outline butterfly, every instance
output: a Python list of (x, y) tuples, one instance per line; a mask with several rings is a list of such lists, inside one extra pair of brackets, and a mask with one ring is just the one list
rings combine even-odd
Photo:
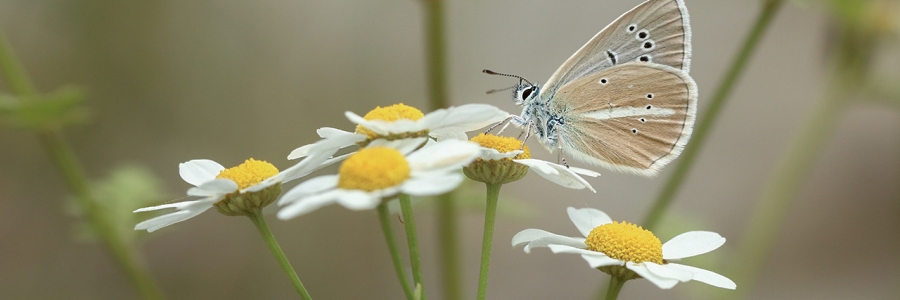
[(513, 88), (514, 102), (524, 108), (520, 115), (511, 117), (510, 122), (526, 130), (526, 139), (532, 132), (543, 146), (552, 152), (556, 148), (575, 159), (614, 170), (648, 176), (656, 175), (660, 169), (679, 155), (690, 137), (696, 116), (698, 92), (696, 82), (688, 75), (691, 59), (691, 35), (688, 12), (682, 0), (649, 0), (628, 11), (603, 29), (563, 63), (542, 88), (520, 77), (485, 70), (485, 73), (510, 76), (521, 79)]

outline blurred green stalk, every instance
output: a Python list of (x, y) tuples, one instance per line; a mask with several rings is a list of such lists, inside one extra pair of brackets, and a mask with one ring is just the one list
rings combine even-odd
[(643, 223), (643, 227), (652, 231), (656, 230), (663, 215), (669, 208), (674, 197), (678, 192), (692, 167), (701, 147), (705, 144), (707, 137), (722, 109), (728, 99), (735, 84), (742, 74), (750, 58), (757, 48), (761, 38), (769, 27), (773, 18), (784, 4), (784, 0), (765, 0), (762, 9), (739, 51), (729, 68), (725, 77), (716, 90), (705, 114), (698, 118), (699, 122), (694, 129), (691, 140), (686, 146), (672, 174), (650, 210)]
[[(39, 140), (48, 153), (51, 159), (59, 169), (65, 181), (75, 196), (76, 202), (85, 213), (89, 223), (103, 242), (108, 250), (144, 299), (164, 299), (163, 295), (139, 258), (137, 251), (117, 234), (113, 224), (99, 207), (89, 188), (88, 182), (80, 163), (74, 153), (62, 138), (57, 128), (45, 128), (36, 130)], [(20, 97), (21, 101), (35, 101), (38, 95), (16, 57), (5, 36), (0, 31), (0, 67), (13, 93)]]
[[(425, 10), (427, 77), (429, 96), (430, 110), (448, 107), (447, 95), (446, 64), (446, 47), (444, 9), (442, 0), (421, 0)], [(441, 273), (444, 291), (444, 300), (461, 300), (461, 292), (457, 224), (457, 207), (455, 201), (454, 192), (439, 195), (437, 200), (438, 210), (437, 214), (438, 232), (438, 248), (442, 272)]]

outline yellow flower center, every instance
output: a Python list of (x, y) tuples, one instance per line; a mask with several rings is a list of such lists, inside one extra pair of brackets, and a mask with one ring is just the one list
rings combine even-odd
[(514, 159), (526, 159), (531, 158), (529, 149), (526, 145), (523, 150), (522, 148), (524, 142), (512, 137), (503, 137), (490, 134), (486, 134), (482, 133), (472, 138), (471, 141), (475, 142), (482, 146), (482, 147), (494, 149), (502, 153), (512, 152), (513, 151), (521, 149), (525, 152), (515, 155)]
[(365, 148), (350, 156), (341, 166), (339, 170), (339, 178), (338, 187), (344, 189), (352, 189), (368, 191), (370, 192), (398, 185), (410, 177), (411, 170), (408, 163), (403, 155), (395, 149), (384, 147), (373, 147), (369, 148)]
[[(377, 107), (366, 114), (363, 118), (366, 120), (378, 120), (391, 122), (403, 119), (413, 120), (414, 121), (421, 119), (424, 115), (421, 111), (413, 107), (400, 103), (385, 107)], [(370, 140), (378, 137), (378, 134), (358, 124), (355, 133), (367, 135)]]
[(255, 160), (250, 158), (240, 165), (220, 171), (216, 178), (223, 178), (232, 180), (237, 183), (240, 189), (244, 189), (250, 186), (257, 184), (266, 179), (275, 175), (279, 172), (275, 166), (267, 162)]
[(659, 264), (663, 264), (662, 245), (659, 239), (651, 232), (639, 226), (625, 222), (620, 223), (614, 222), (599, 226), (593, 229), (588, 236), (585, 242), (589, 250), (601, 252), (612, 258), (624, 261), (628, 261), (637, 263), (646, 262), (651, 262)]

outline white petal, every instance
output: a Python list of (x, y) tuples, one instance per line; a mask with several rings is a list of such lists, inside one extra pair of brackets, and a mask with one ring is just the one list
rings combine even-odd
[(574, 172), (565, 166), (534, 159), (520, 159), (514, 161), (518, 163), (524, 164), (530, 167), (529, 169), (534, 171), (539, 175), (550, 181), (567, 188), (578, 189), (587, 188), (594, 192), (596, 192), (589, 183)]
[(188, 189), (187, 194), (191, 196), (210, 196), (226, 194), (234, 192), (238, 190), (238, 184), (231, 180), (222, 178), (224, 179), (217, 179), (205, 182), (198, 186)]
[(310, 212), (329, 204), (335, 203), (341, 194), (339, 190), (331, 190), (320, 194), (311, 195), (297, 200), (287, 205), (277, 213), (277, 218), (284, 220), (290, 219)]
[[(216, 201), (211, 201), (215, 199), (203, 199), (205, 200), (191, 201), (186, 205), (179, 206), (177, 211), (172, 213), (159, 216), (139, 223), (135, 226), (135, 230), (147, 230), (148, 232), (152, 232), (170, 225), (187, 220), (196, 216), (211, 208)], [(159, 208), (166, 205), (156, 206), (137, 210), (134, 212), (143, 211), (154, 210), (154, 208)], [(171, 207), (176, 207), (173, 204)]]
[(277, 204), (281, 206), (294, 202), (310, 195), (321, 193), (327, 190), (333, 189), (337, 186), (338, 180), (338, 175), (327, 175), (310, 179), (294, 187), (282, 195)]
[(508, 152), (502, 153), (495, 149), (482, 147), (481, 152), (478, 157), (485, 160), (499, 160), (505, 158), (512, 158), (519, 154), (525, 152), (522, 150), (516, 150)]
[(212, 199), (203, 199), (201, 200), (187, 201), (172, 203), (165, 204), (161, 205), (142, 208), (133, 211), (134, 213), (141, 212), (154, 211), (163, 209), (174, 208), (181, 210), (187, 207), (193, 206), (199, 203), (211, 202), (215, 202), (219, 200), (218, 198), (214, 201), (209, 201)]
[(456, 188), (464, 179), (464, 175), (457, 173), (445, 173), (441, 174), (436, 174), (429, 176), (419, 176), (410, 178), (402, 184), (401, 191), (404, 193), (414, 196), (418, 196), (439, 195), (450, 191)]
[(651, 272), (658, 276), (677, 280), (682, 282), (686, 282), (692, 279), (695, 273), (688, 271), (675, 268), (671, 268), (667, 265), (660, 265), (655, 263), (649, 262), (644, 262), (645, 267)]
[(225, 169), (223, 166), (214, 161), (205, 159), (199, 159), (197, 160), (191, 160), (187, 162), (179, 164), (179, 173), (182, 179), (195, 186), (198, 186), (205, 182), (213, 180), (221, 171)]
[(308, 155), (313, 148), (314, 144), (308, 144), (294, 149), (287, 157), (288, 160), (292, 160), (300, 158), (305, 157)]
[(465, 132), (449, 131), (440, 131), (436, 132), (430, 132), (430, 135), (439, 141), (450, 139), (464, 140), (468, 140), (469, 139)]
[(307, 175), (313, 172), (345, 159), (351, 155), (352, 153), (332, 158), (324, 159), (331, 156), (333, 152), (329, 154), (327, 152), (310, 156), (298, 163), (281, 172), (277, 175), (267, 180), (282, 182), (288, 182)]
[(587, 245), (583, 245), (580, 247), (574, 247), (567, 245), (553, 244), (546, 246), (554, 253), (567, 253), (585, 255), (591, 255), (604, 254), (599, 252), (586, 249)]
[(597, 177), (601, 176), (601, 174), (597, 172), (590, 170), (581, 168), (573, 167), (569, 167), (568, 169), (575, 173), (586, 176), (593, 177)]
[(552, 244), (563, 245), (567, 245), (573, 247), (585, 247), (584, 239), (564, 236), (537, 229), (526, 229), (516, 234), (512, 239), (512, 246), (515, 247), (524, 244), (526, 244), (523, 250), (529, 254), (532, 248), (547, 247)]
[(583, 254), (581, 255), (584, 260), (588, 262), (591, 268), (597, 268), (605, 266), (622, 265), (626, 262), (616, 259), (612, 258), (603, 254), (599, 252), (595, 252), (592, 254)]
[(437, 110), (428, 114), (420, 120), (432, 131), (443, 132), (453, 131), (458, 132), (466, 132), (485, 127), (504, 120), (510, 114), (493, 106), (485, 104), (468, 104), (443, 110)]
[(409, 155), (407, 159), (413, 172), (424, 172), (448, 169), (459, 168), (470, 163), (476, 159), (481, 151), (481, 147), (477, 144), (472, 142), (457, 140), (446, 140), (436, 143), (427, 145)]
[(355, 210), (362, 210), (373, 209), (381, 203), (381, 197), (376, 194), (378, 193), (369, 193), (358, 190), (338, 190), (341, 192), (337, 200), (338, 203), (348, 209)]
[(586, 237), (592, 230), (598, 226), (612, 222), (612, 219), (605, 213), (599, 210), (591, 208), (583, 208), (577, 209), (573, 207), (568, 207), (567, 210), (569, 217), (578, 230)]
[(715, 250), (725, 243), (725, 238), (714, 232), (702, 231), (691, 231), (679, 235), (666, 242), (662, 247), (664, 259), (677, 259), (699, 255)]
[(355, 135), (356, 133), (329, 127), (322, 127), (317, 130), (317, 134), (322, 138), (328, 139), (329, 138), (351, 134)]
[(714, 272), (690, 266), (680, 264), (670, 263), (665, 266), (691, 272), (695, 275), (691, 278), (693, 280), (705, 283), (713, 286), (732, 290), (736, 289), (736, 284), (728, 278)]
[(662, 289), (670, 289), (676, 285), (680, 280), (660, 276), (648, 270), (646, 263), (638, 264), (627, 262), (626, 267), (649, 281), (657, 286)]
[(422, 146), (429, 139), (426, 137), (421, 137), (419, 138), (412, 138), (392, 140), (381, 139), (377, 139), (368, 144), (367, 147), (385, 147), (392, 148), (396, 149), (404, 155), (408, 154)]

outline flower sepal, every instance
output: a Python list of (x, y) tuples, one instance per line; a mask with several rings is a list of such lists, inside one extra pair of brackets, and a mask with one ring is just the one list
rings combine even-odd
[(245, 216), (253, 213), (257, 213), (267, 206), (275, 201), (281, 193), (281, 183), (277, 183), (256, 192), (246, 192), (242, 193), (238, 191), (227, 195), (221, 200), (213, 204), (217, 211), (226, 216)]
[(523, 164), (517, 163), (510, 159), (490, 160), (479, 159), (469, 165), (463, 168), (463, 173), (469, 178), (475, 181), (496, 185), (500, 184), (504, 184), (522, 179), (528, 172), (529, 167)]
[(624, 281), (643, 278), (639, 275), (625, 266), (623, 265), (611, 265), (607, 266), (603, 266), (596, 268), (599, 270), (613, 277), (615, 277), (624, 282)]

